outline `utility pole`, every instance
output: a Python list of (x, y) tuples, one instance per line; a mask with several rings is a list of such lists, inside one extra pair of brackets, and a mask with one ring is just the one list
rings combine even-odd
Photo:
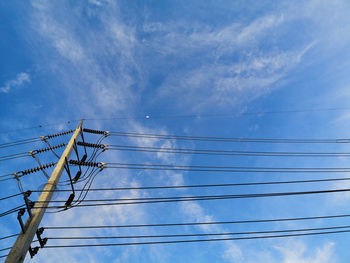
[(39, 198), (32, 211), (32, 216), (28, 218), (24, 226), (24, 233), (19, 234), (17, 239), (9, 253), (6, 259), (5, 263), (19, 263), (23, 262), (28, 251), (30, 247), (34, 237), (37, 231), (44, 214), (58, 182), (68, 159), (79, 136), (82, 131), (83, 120), (82, 119), (71, 138), (68, 144), (55, 167)]

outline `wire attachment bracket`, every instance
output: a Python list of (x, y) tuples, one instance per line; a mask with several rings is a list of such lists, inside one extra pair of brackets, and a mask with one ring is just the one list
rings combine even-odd
[(42, 227), (38, 229), (37, 228), (36, 235), (37, 236), (41, 249), (42, 247), (43, 249), (46, 244), (48, 240), (48, 238), (42, 238), (41, 235), (43, 234), (44, 230), (44, 228)]
[(22, 216), (23, 216), (25, 212), (25, 208), (21, 208), (18, 212), (17, 219), (19, 222), (22, 232), (23, 233), (25, 233), (25, 228), (23, 223)]
[(28, 199), (30, 198), (27, 198), (31, 195), (31, 191), (30, 190), (26, 191), (24, 194), (23, 192), (25, 204), (30, 218), (32, 218), (32, 214), (31, 210), (34, 206), (35, 204), (36, 203)]
[(33, 248), (30, 246), (28, 250), (31, 257), (32, 258), (38, 253), (39, 249), (39, 247), (37, 246)]

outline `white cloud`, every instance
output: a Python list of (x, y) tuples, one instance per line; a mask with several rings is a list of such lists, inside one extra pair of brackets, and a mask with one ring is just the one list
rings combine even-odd
[(280, 262), (287, 263), (330, 263), (335, 262), (334, 253), (334, 242), (329, 242), (323, 245), (323, 247), (319, 247), (313, 250), (313, 251), (308, 248), (303, 242), (293, 241), (295, 242), (291, 242), (285, 246), (276, 246), (274, 247), (281, 255), (283, 261)]
[[(80, 101), (74, 100), (68, 102), (72, 105), (79, 102), (80, 115), (91, 116), (98, 114), (115, 114), (119, 111), (132, 109), (133, 101), (138, 97), (139, 91), (132, 89), (138, 77), (138, 67), (134, 59), (135, 46), (137, 42), (135, 38), (135, 30), (121, 22), (118, 15), (119, 9), (117, 3), (102, 1), (93, 1), (91, 6), (83, 6), (77, 5), (74, 11), (63, 2), (59, 3), (40, 1), (34, 1), (30, 25), (32, 29), (40, 38), (53, 55), (49, 58), (43, 57), (43, 63), (50, 66), (44, 69), (56, 75), (64, 88), (63, 92), (72, 97), (80, 96)], [(84, 11), (103, 25), (97, 30), (86, 30), (85, 21), (80, 20)], [(100, 8), (103, 3), (103, 8), (97, 12), (94, 8)], [(90, 102), (81, 104), (81, 101)]]
[(281, 79), (286, 76), (287, 72), (300, 62), (302, 57), (305, 53), (312, 45), (310, 44), (305, 48), (297, 52), (281, 52), (266, 54), (260, 54), (257, 56), (249, 56), (243, 61), (237, 63), (225, 64), (216, 63), (214, 64), (205, 64), (187, 72), (178, 72), (168, 78), (158, 92), (161, 97), (169, 96), (181, 98), (181, 103), (187, 106), (192, 105), (192, 109), (199, 110), (197, 109), (211, 108), (215, 106), (231, 108), (233, 107), (242, 106), (264, 94), (268, 93), (276, 87), (275, 84)]
[(15, 79), (10, 80), (5, 82), (4, 86), (0, 87), (0, 92), (6, 93), (10, 92), (11, 89), (22, 86), (25, 83), (30, 83), (31, 79), (29, 74), (24, 72), (22, 73), (18, 73)]
[[(213, 107), (232, 108), (245, 105), (251, 101), (269, 92), (279, 86), (279, 82), (301, 62), (304, 55), (315, 45), (316, 41), (312, 40), (292, 49), (283, 49), (275, 44), (278, 32), (282, 31), (285, 24), (290, 23), (291, 19), (286, 19), (283, 14), (260, 17), (247, 25), (236, 23), (220, 28), (212, 28), (195, 26), (187, 33), (181, 30), (184, 26), (152, 24), (144, 27), (154, 35), (146, 42), (149, 47), (170, 59), (174, 58), (174, 64), (179, 57), (183, 60), (188, 62), (184, 70), (179, 69), (168, 75), (158, 91), (158, 99), (170, 98), (186, 109), (195, 110), (212, 109)], [(191, 63), (194, 57), (197, 63)]]

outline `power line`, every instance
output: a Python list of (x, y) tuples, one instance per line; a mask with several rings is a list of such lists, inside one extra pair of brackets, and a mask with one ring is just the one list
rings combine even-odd
[(5, 237), (0, 237), (0, 240), (6, 239), (18, 236), (20, 234), (12, 234), (14, 235), (3, 236)]
[(13, 141), (13, 142), (4, 143), (0, 144), (0, 148), (5, 148), (15, 146), (31, 143), (37, 142), (42, 140), (39, 136), (38, 138), (34, 138), (22, 140)]
[(51, 237), (47, 237), (48, 239), (55, 240), (76, 240), (99, 239), (123, 239), (146, 238), (162, 238), (187, 237), (210, 236), (218, 236), (241, 235), (261, 234), (282, 233), (299, 232), (310, 231), (329, 230), (350, 228), (348, 224), (347, 226), (333, 226), (329, 227), (309, 228), (288, 229), (280, 230), (274, 230), (258, 231), (236, 232), (212, 233), (205, 233), (183, 234), (176, 234), (154, 235), (143, 235), (121, 236), (69, 236)]
[(161, 119), (184, 118), (200, 118), (231, 117), (238, 117), (246, 115), (255, 115), (274, 114), (297, 113), (311, 112), (332, 111), (345, 111), (350, 110), (350, 108), (344, 107), (342, 108), (329, 108), (307, 109), (300, 109), (286, 110), (264, 111), (255, 111), (245, 112), (239, 111), (228, 113), (206, 114), (199, 114), (177, 115), (148, 115), (130, 116), (132, 115), (126, 116), (118, 116), (107, 118), (87, 118), (84, 120), (113, 120), (120, 119), (118, 120), (125, 119)]
[(3, 161), (4, 161), (20, 158), (27, 157), (31, 155), (27, 152), (23, 152), (23, 153), (12, 154), (10, 155), (0, 156), (0, 162)]
[[(252, 198), (271, 197), (284, 196), (305, 195), (316, 194), (335, 193), (346, 192), (350, 191), (350, 189), (338, 189), (334, 190), (311, 191), (299, 192), (270, 193), (254, 194), (228, 195), (195, 196), (188, 196), (166, 197), (159, 197), (137, 198), (126, 198), (106, 199), (84, 200), (79, 201), (82, 202), (110, 202), (108, 203), (94, 203), (82, 204), (74, 205), (74, 207), (89, 207), (104, 206), (119, 205), (142, 204), (147, 204), (176, 202), (197, 201), (222, 200), (229, 199)], [(45, 208), (52, 209), (58, 209), (67, 208), (64, 206), (45, 206)], [(55, 200), (51, 203), (66, 202), (66, 200)], [(46, 202), (37, 202), (40, 203), (48, 203)], [(41, 208), (40, 206), (35, 208)]]
[(80, 121), (81, 119), (79, 120), (70, 120), (62, 122), (52, 123), (40, 124), (36, 126), (35, 126), (20, 128), (12, 130), (0, 132), (0, 134), (3, 134), (16, 132), (26, 130), (32, 129), (36, 129), (40, 128), (47, 127), (60, 124), (71, 124), (71, 123)]
[[(199, 188), (214, 187), (249, 186), (258, 185), (283, 184), (304, 183), (327, 182), (333, 181), (337, 181), (350, 180), (350, 176), (346, 178), (338, 178), (316, 179), (312, 180), (278, 181), (256, 182), (246, 183), (242, 183), (220, 184), (214, 184), (192, 185), (186, 185), (164, 186), (156, 186), (126, 187), (104, 188), (92, 188), (88, 191), (107, 191), (130, 190), (142, 190), (163, 189), (167, 189), (190, 188)], [(58, 189), (53, 192), (71, 192), (71, 189)], [(78, 192), (80, 191), (84, 191), (84, 189), (74, 189)], [(43, 192), (38, 190), (34, 190), (31, 192)], [(42, 190), (46, 193), (48, 191)]]
[(0, 250), (0, 251), (4, 251), (9, 250), (13, 247), (9, 247), (1, 249)]
[(340, 153), (310, 152), (283, 152), (259, 151), (261, 152), (253, 151), (240, 151), (224, 150), (202, 149), (177, 148), (157, 147), (143, 146), (145, 147), (136, 146), (116, 145), (101, 145), (107, 150), (115, 150), (128, 151), (147, 152), (164, 153), (181, 154), (191, 154), (214, 155), (242, 156), (262, 156), (285, 157), (350, 157), (350, 153)]
[[(129, 132), (109, 131), (108, 134), (112, 136), (138, 137), (146, 138), (163, 139), (185, 140), (208, 141), (233, 142), (238, 142), (261, 143), (349, 143), (350, 139), (345, 138), (343, 139), (309, 139), (279, 138), (257, 138), (231, 137), (208, 137), (200, 136), (178, 135), (155, 134), (141, 133)], [(89, 129), (84, 129), (85, 132), (89, 132), (94, 131)]]
[[(0, 156), (0, 162), (3, 161), (11, 160), (13, 159), (26, 157), (30, 157), (30, 156), (35, 158), (37, 154), (38, 154), (49, 151), (55, 149), (64, 147), (67, 144), (63, 143), (58, 145), (52, 146), (51, 145), (48, 147), (39, 149), (25, 152), (18, 153), (2, 156)], [(48, 141), (46, 140), (44, 141), (48, 143)]]
[[(146, 164), (124, 163), (108, 163), (102, 164), (101, 162), (102, 167), (105, 168), (131, 169), (152, 170), (159, 170), (182, 171), (190, 171), (213, 172), (268, 172), (291, 173), (324, 173), (335, 172), (340, 173), (349, 172), (350, 168), (342, 168), (334, 167), (330, 168), (328, 167), (324, 168), (314, 167), (310, 168), (310, 167), (303, 168), (299, 167), (250, 167), (228, 166), (211, 166), (189, 165), (181, 165), (159, 164)], [(71, 160), (71, 164), (77, 164), (78, 162)]]
[(13, 179), (15, 178), (14, 174), (13, 173), (11, 174), (5, 174), (0, 176), (0, 178), (4, 178), (2, 179), (0, 179), (0, 183), (1, 182)]
[(44, 136), (37, 137), (25, 139), (19, 140), (14, 141), (0, 144), (0, 149), (9, 147), (21, 145), (31, 143), (42, 141), (56, 137), (66, 135), (73, 132), (73, 130), (69, 130), (67, 131), (61, 132)]
[(261, 223), (282, 222), (294, 221), (313, 220), (328, 219), (343, 218), (350, 217), (350, 214), (342, 214), (340, 215), (331, 215), (321, 216), (305, 217), (285, 218), (269, 219), (247, 220), (224, 221), (200, 222), (171, 223), (147, 224), (140, 224), (120, 225), (100, 226), (102, 225), (88, 226), (49, 226), (43, 227), (46, 229), (56, 230), (59, 229), (88, 229), (111, 228), (132, 228), (155, 227), (165, 227), (184, 226), (207, 225), (233, 224)]
[(92, 247), (115, 246), (139, 245), (161, 244), (182, 243), (205, 242), (215, 241), (219, 241), (242, 240), (247, 240), (260, 239), (275, 238), (292, 237), (305, 236), (320, 235), (327, 234), (346, 233), (350, 232), (350, 230), (340, 230), (338, 231), (317, 232), (311, 233), (288, 234), (286, 235), (268, 235), (262, 236), (240, 237), (229, 238), (211, 239), (207, 239), (185, 240), (164, 241), (144, 242), (121, 243), (98, 244), (85, 244), (63, 245), (52, 245), (46, 246), (43, 248), (65, 248)]
[(22, 205), (20, 205), (16, 207), (6, 211), (0, 214), (0, 217), (2, 217), (13, 213), (18, 211), (25, 206), (24, 204)]
[[(189, 199), (211, 199), (242, 198), (265, 197), (282, 196), (301, 195), (314, 194), (333, 193), (346, 192), (350, 191), (350, 187), (346, 189), (337, 189), (327, 190), (309, 191), (289, 192), (267, 193), (242, 194), (232, 195), (211, 195), (189, 196), (183, 196), (161, 197), (154, 197), (132, 198), (123, 198), (101, 199), (86, 199), (81, 202), (102, 202), (125, 201), (135, 201), (154, 200)], [(65, 200), (52, 200), (51, 203), (54, 202), (58, 203), (61, 202), (65, 202)], [(43, 203), (42, 201), (37, 203)]]
[(19, 193), (11, 195), (4, 197), (0, 198), (0, 201), (12, 198), (23, 194), (24, 193)]
[[(214, 118), (219, 117), (223, 118), (227, 117), (231, 118), (234, 117), (238, 117), (248, 115), (256, 115), (277, 114), (300, 113), (311, 112), (334, 111), (345, 111), (350, 110), (350, 108), (344, 107), (342, 108), (329, 108), (307, 109), (281, 110), (269, 111), (260, 111), (242, 112), (240, 111), (228, 113), (208, 114), (199, 114), (177, 115), (143, 115), (135, 116), (137, 115), (131, 116), (132, 115), (117, 116), (109, 118), (81, 118), (87, 121), (92, 121), (101, 120), (99, 121), (108, 120), (121, 120), (126, 119), (124, 120), (137, 119), (162, 119), (185, 118)], [(32, 129), (35, 129), (52, 126), (60, 124), (70, 124), (76, 122), (78, 122), (82, 119), (77, 119), (75, 120), (69, 120), (60, 122), (52, 123), (47, 123), (39, 124), (35, 126), (20, 128), (12, 130), (0, 132), (0, 134), (10, 133), (15, 132)]]
[[(224, 187), (247, 186), (264, 185), (287, 184), (310, 183), (324, 182), (341, 181), (345, 181), (350, 180), (350, 176), (346, 178), (330, 178), (324, 179), (302, 180), (280, 181), (254, 182), (248, 183), (242, 183), (220, 184), (214, 184), (192, 185), (186, 185), (164, 186), (154, 186), (132, 187), (126, 187), (104, 188), (90, 188), (89, 191), (112, 191), (135, 190), (147, 190), (166, 189), (170, 189), (193, 188), (201, 188), (220, 187)], [(18, 193), (12, 195), (0, 198), (0, 201), (3, 200), (18, 196), (24, 193)], [(71, 192), (71, 189), (57, 189), (51, 192)], [(50, 192), (45, 190), (39, 191), (41, 190), (32, 190), (33, 193), (40, 192)], [(87, 189), (75, 189), (76, 193), (77, 192), (85, 191)]]

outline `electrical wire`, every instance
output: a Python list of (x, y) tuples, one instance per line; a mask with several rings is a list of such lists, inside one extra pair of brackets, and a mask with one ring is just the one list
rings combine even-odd
[(180, 140), (208, 141), (233, 142), (261, 143), (349, 143), (350, 139), (346, 138), (342, 139), (311, 139), (303, 138), (305, 139), (285, 138), (250, 138), (236, 137), (232, 138), (226, 137), (208, 137), (200, 136), (178, 135), (154, 134), (142, 133), (128, 132), (110, 131), (107, 133), (111, 136), (134, 137), (148, 138), (155, 139)]
[[(31, 138), (19, 140), (14, 141), (0, 144), (0, 149), (14, 146), (20, 145), (37, 142), (42, 141), (46, 139), (51, 139), (51, 138), (60, 136), (68, 134), (73, 132), (75, 130), (71, 130), (67, 131), (54, 134), (43, 136)], [(6, 132), (0, 132), (1, 133), (8, 133)]]
[(6, 143), (2, 143), (0, 144), (0, 148), (4, 148), (20, 145), (31, 143), (37, 142), (42, 140), (42, 138), (40, 137), (34, 137), (36, 138), (32, 138), (26, 139), (18, 140)]
[(315, 220), (326, 219), (345, 218), (350, 217), (350, 214), (342, 214), (340, 215), (331, 215), (321, 216), (305, 217), (283, 218), (269, 219), (247, 220), (223, 221), (201, 222), (196, 222), (174, 223), (169, 223), (149, 224), (117, 225), (103, 226), (99, 225), (91, 226), (47, 226), (43, 229), (57, 230), (64, 229), (98, 229), (103, 228), (101, 229), (107, 228), (105, 229), (112, 228), (132, 228), (155, 227), (167, 227), (186, 226), (209, 225), (233, 224), (239, 224), (260, 223), (283, 222), (294, 221)]
[[(85, 202), (103, 202), (124, 201), (157, 200), (180, 199), (202, 199), (200, 198), (207, 199), (214, 199), (239, 198), (262, 197), (282, 196), (299, 195), (316, 194), (329, 193), (333, 193), (346, 192), (350, 191), (350, 187), (346, 189), (338, 189), (326, 190), (310, 191), (290, 192), (268, 193), (241, 194), (235, 195), (213, 195), (191, 196), (184, 196), (162, 197), (155, 197), (133, 198), (123, 198), (101, 199), (94, 199), (82, 200)], [(52, 200), (51, 202), (65, 202), (62, 200)], [(47, 201), (38, 201), (38, 203), (47, 203)]]
[(17, 178), (12, 174), (11, 174), (7, 176), (12, 176), (12, 177), (1, 179), (0, 178), (0, 182), (2, 182), (14, 179)]
[(340, 153), (330, 152), (326, 153), (322, 152), (278, 152), (264, 151), (260, 152), (256, 151), (240, 151), (224, 150), (202, 149), (177, 148), (159, 147), (154, 147), (146, 146), (142, 147), (138, 146), (114, 145), (104, 145), (106, 150), (134, 151), (141, 152), (169, 153), (176, 154), (190, 154), (213, 155), (217, 155), (240, 156), (262, 156), (285, 157), (350, 157), (350, 153)]
[(46, 148), (35, 150), (24, 152), (18, 153), (2, 156), (0, 156), (0, 162), (14, 159), (28, 157), (32, 156), (32, 157), (36, 158), (36, 155), (50, 150), (53, 151), (53, 149), (60, 148), (66, 145), (67, 144), (63, 144), (57, 145), (52, 147), (48, 142), (49, 141), (45, 140), (49, 145), (49, 146), (50, 147)]
[[(164, 186), (154, 186), (132, 187), (126, 187), (104, 188), (90, 188), (89, 191), (112, 191), (135, 190), (146, 190), (169, 189), (193, 188), (197, 188), (223, 187), (247, 186), (264, 185), (287, 184), (310, 183), (324, 182), (341, 181), (345, 181), (350, 180), (350, 176), (346, 178), (339, 178), (317, 179), (312, 180), (278, 181), (259, 182), (243, 183), (219, 184), (214, 184), (192, 185), (186, 185)], [(71, 189), (57, 189), (53, 190), (31, 190), (32, 193), (51, 192), (71, 192)], [(18, 193), (12, 195), (0, 198), (0, 201), (18, 196), (24, 193)], [(75, 189), (75, 192), (82, 192), (87, 190), (83, 188), (84, 189)]]
[(219, 236), (242, 235), (261, 234), (282, 233), (299, 232), (310, 231), (329, 230), (350, 228), (348, 224), (347, 226), (332, 226), (328, 227), (308, 228), (289, 229), (279, 230), (254, 231), (240, 232), (235, 232), (213, 233), (206, 233), (184, 234), (176, 234), (154, 235), (143, 235), (121, 236), (71, 236), (47, 237), (48, 239), (55, 240), (77, 240), (100, 239), (119, 239), (154, 238), (163, 238), (186, 237), (210, 236)]
[(28, 127), (15, 129), (14, 130), (4, 131), (0, 132), (0, 134), (3, 134), (16, 132), (26, 130), (32, 129), (36, 129), (40, 128), (47, 127), (60, 124), (70, 124), (74, 122), (79, 122), (82, 120), (80, 119), (78, 120), (70, 120), (62, 122), (54, 123), (50, 123), (42, 124), (35, 126)]
[(0, 213), (0, 217), (3, 217), (10, 214), (14, 213), (18, 211), (25, 206), (24, 204), (22, 205), (20, 205), (16, 207), (6, 211), (2, 213)]
[(323, 168), (315, 167), (311, 168), (289, 167), (247, 167), (225, 166), (211, 166), (189, 165), (180, 165), (158, 164), (146, 164), (124, 163), (108, 163), (103, 165), (104, 168), (132, 169), (147, 170), (156, 170), (179, 171), (190, 171), (213, 172), (247, 172), (251, 173), (262, 172), (268, 172), (291, 173), (330, 173), (328, 172), (345, 173), (350, 172), (350, 168), (328, 168), (330, 167)]
[[(88, 191), (108, 191), (131, 190), (143, 190), (164, 189), (168, 189), (191, 188), (196, 188), (219, 187), (225, 187), (244, 186), (265, 185), (284, 184), (305, 183), (328, 182), (333, 181), (337, 181), (350, 180), (350, 176), (346, 178), (332, 178), (322, 179), (306, 180), (284, 181), (276, 181), (260, 182), (242, 183), (220, 184), (214, 184), (192, 185), (186, 185), (164, 186), (154, 186), (132, 187), (126, 187), (104, 188), (92, 188)], [(55, 190), (52, 192), (70, 192), (70, 189), (63, 189), (61, 190)], [(44, 191), (35, 190), (31, 191), (34, 192), (50, 192), (43, 190)], [(83, 191), (85, 189), (75, 189), (76, 192)]]
[(5, 237), (0, 237), (0, 240), (2, 240), (14, 237), (18, 236), (20, 234), (12, 234), (14, 235), (3, 236)]
[(147, 242), (143, 242), (121, 243), (98, 244), (88, 244), (56, 245), (52, 245), (46, 246), (43, 248), (71, 248), (92, 247), (115, 246), (139, 245), (161, 244), (184, 243), (204, 242), (217, 241), (241, 240), (267, 239), (270, 238), (297, 237), (304, 236), (331, 234), (342, 233), (346, 233), (350, 232), (350, 230), (340, 230), (338, 231), (328, 231), (308, 233), (289, 234), (285, 235), (269, 235), (261, 236), (239, 237), (230, 238), (210, 239), (206, 239), (184, 240), (161, 241)]
[(18, 193), (16, 194), (11, 195), (4, 197), (0, 198), (0, 202), (1, 201), (15, 197), (24, 194), (22, 193)]
[(0, 156), (0, 162), (3, 161), (4, 161), (20, 158), (27, 157), (31, 155), (27, 152), (23, 152), (25, 153), (20, 153), (3, 156)]
[[(108, 203), (92, 203), (75, 205), (75, 207), (92, 207), (101, 206), (122, 205), (139, 204), (162, 203), (174, 202), (197, 201), (219, 200), (230, 199), (251, 198), (270, 197), (285, 196), (304, 195), (334, 193), (346, 192), (350, 191), (350, 189), (336, 189), (334, 190), (311, 191), (297, 192), (290, 192), (272, 193), (252, 194), (230, 195), (192, 196), (163, 197), (157, 197), (135, 198), (126, 198), (104, 199), (84, 200), (81, 202), (110, 202)], [(65, 207), (60, 206), (49, 206), (44, 208), (53, 209), (61, 209)], [(66, 202), (63, 200), (54, 200), (50, 202), (53, 203)], [(49, 203), (45, 201), (42, 202), (38, 201), (38, 203)], [(35, 208), (41, 208), (40, 206)]]
[(0, 251), (4, 251), (9, 250), (13, 247), (9, 247), (1, 249), (0, 250)]
[(246, 115), (256, 115), (275, 114), (298, 113), (312, 112), (333, 111), (345, 111), (350, 110), (350, 108), (345, 107), (341, 108), (329, 108), (307, 109), (281, 110), (269, 111), (255, 111), (245, 112), (239, 111), (228, 113), (206, 114), (199, 114), (177, 115), (156, 115), (124, 116), (117, 116), (109, 118), (86, 118), (85, 120), (112, 120), (133, 119), (162, 119), (185, 118), (203, 118), (230, 117), (228, 118), (236, 117), (240, 117)]

